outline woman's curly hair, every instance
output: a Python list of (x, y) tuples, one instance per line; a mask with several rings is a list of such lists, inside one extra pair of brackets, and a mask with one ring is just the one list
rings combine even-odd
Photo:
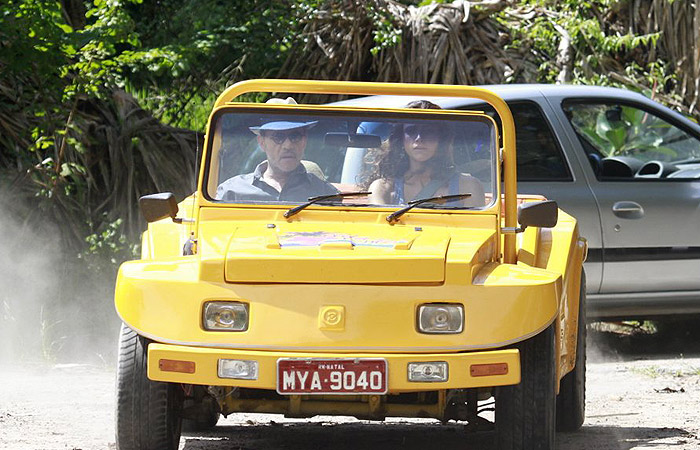
[[(376, 179), (394, 180), (403, 176), (408, 170), (410, 165), (408, 156), (404, 148), (404, 124), (394, 124), (387, 139), (380, 148), (369, 149), (364, 159), (365, 169), (360, 178), (360, 185), (366, 189)], [(433, 175), (454, 171), (454, 163), (452, 153), (452, 135), (450, 127), (442, 125), (436, 125), (441, 128), (439, 133), (440, 139), (436, 155), (427, 162), (427, 167), (431, 169)], [(441, 107), (427, 100), (417, 100), (407, 104), (404, 108), (423, 109), (442, 109)]]

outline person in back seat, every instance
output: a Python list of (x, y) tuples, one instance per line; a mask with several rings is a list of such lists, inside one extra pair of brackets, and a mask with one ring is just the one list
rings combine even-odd
[[(455, 206), (484, 206), (484, 191), (480, 182), (472, 175), (456, 172), (452, 156), (452, 134), (449, 127), (432, 121), (423, 121), (417, 120), (416, 123), (395, 124), (387, 141), (378, 154), (370, 155), (368, 163), (372, 171), (365, 179), (372, 180), (367, 190), (371, 191), (370, 202), (376, 204), (405, 204), (412, 200), (437, 196), (464, 193), (472, 193), (471, 197), (451, 204)], [(437, 105), (426, 100), (410, 102), (406, 107), (418, 109), (442, 109)]]

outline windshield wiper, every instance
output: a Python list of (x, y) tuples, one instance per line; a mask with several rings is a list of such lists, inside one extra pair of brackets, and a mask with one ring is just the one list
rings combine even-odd
[(463, 194), (448, 195), (432, 197), (410, 201), (407, 206), (400, 209), (387, 216), (386, 219), (390, 224), (396, 223), (401, 216), (413, 208), (425, 203), (434, 203), (441, 204), (466, 198), (471, 197), (472, 193), (461, 193)]
[(288, 210), (284, 213), (284, 217), (287, 218), (291, 217), (311, 205), (328, 200), (338, 199), (340, 198), (358, 196), (366, 196), (371, 194), (371, 192), (361, 191), (356, 192), (342, 192), (331, 194), (313, 197), (309, 198), (307, 202), (298, 206), (292, 208)]

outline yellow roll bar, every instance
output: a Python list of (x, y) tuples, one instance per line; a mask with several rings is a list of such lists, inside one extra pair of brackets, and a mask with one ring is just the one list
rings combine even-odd
[[(485, 101), (495, 109), (502, 121), (503, 143), (502, 156), (503, 162), (505, 227), (517, 227), (517, 192), (515, 138), (515, 127), (511, 112), (504, 100), (494, 93), (486, 89), (464, 86), (397, 83), (387, 83), (307, 80), (254, 79), (237, 83), (226, 89), (216, 100), (213, 110), (224, 105), (240, 95), (253, 92), (269, 92), (332, 94), (351, 95), (400, 95), (474, 98)], [(509, 233), (504, 235), (504, 263), (516, 263), (515, 234)]]

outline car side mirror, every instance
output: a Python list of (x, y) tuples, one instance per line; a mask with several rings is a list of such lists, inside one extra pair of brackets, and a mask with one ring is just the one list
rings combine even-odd
[(146, 220), (150, 223), (170, 216), (174, 221), (179, 209), (174, 195), (169, 192), (165, 193), (160, 193), (147, 195), (140, 197), (139, 202), (140, 209)]
[(518, 206), (518, 220), (523, 230), (528, 226), (539, 227), (545, 227), (550, 228), (556, 226), (558, 219), (558, 206), (556, 201), (551, 201), (530, 202), (524, 203)]

